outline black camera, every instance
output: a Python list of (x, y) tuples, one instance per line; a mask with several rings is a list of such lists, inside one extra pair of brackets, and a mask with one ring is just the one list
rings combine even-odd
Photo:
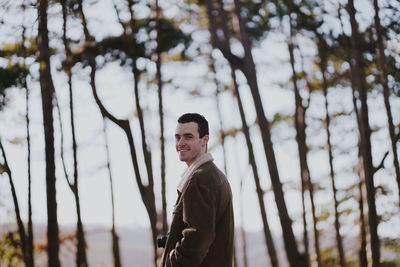
[(167, 235), (165, 235), (159, 238), (157, 238), (157, 244), (158, 248), (165, 248), (166, 242), (168, 237), (168, 233)]

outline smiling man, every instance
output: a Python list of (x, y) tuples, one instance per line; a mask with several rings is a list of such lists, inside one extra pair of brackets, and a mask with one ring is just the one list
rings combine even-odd
[(190, 266), (213, 267), (231, 267), (232, 263), (234, 232), (234, 223), (231, 188), (225, 176), (214, 164), (212, 155), (206, 151), (209, 138), (208, 122), (202, 115), (195, 113), (186, 113), (179, 118), (175, 134), (176, 148), (180, 160), (186, 163), (187, 167), (177, 187), (178, 191), (178, 199), (174, 207), (172, 220), (162, 259), (161, 267), (183, 267)]

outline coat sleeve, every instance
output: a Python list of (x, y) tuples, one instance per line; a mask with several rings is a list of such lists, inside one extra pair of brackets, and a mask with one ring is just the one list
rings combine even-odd
[(199, 181), (193, 176), (183, 196), (183, 221), (187, 227), (182, 232), (182, 239), (177, 243), (175, 248), (171, 254), (170, 259), (172, 267), (185, 266), (193, 266), (200, 265), (207, 254), (209, 247), (213, 243), (215, 236), (216, 204), (215, 189), (213, 190), (207, 185), (199, 183)]

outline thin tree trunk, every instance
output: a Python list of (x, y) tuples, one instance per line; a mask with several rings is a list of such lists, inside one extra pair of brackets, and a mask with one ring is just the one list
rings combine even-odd
[(307, 266), (307, 262), (304, 255), (300, 254), (298, 250), (296, 240), (293, 233), (292, 222), (289, 216), (284, 198), (284, 195), (278, 172), (274, 151), (269, 128), (269, 123), (264, 113), (261, 97), (258, 88), (257, 79), (255, 67), (251, 52), (250, 42), (241, 15), (241, 10), (239, 1), (234, 1), (235, 5), (235, 14), (239, 22), (239, 26), (241, 42), (246, 55), (242, 58), (235, 56), (230, 49), (230, 40), (229, 31), (227, 25), (227, 17), (224, 10), (222, 1), (207, 0), (205, 3), (209, 22), (209, 27), (213, 45), (219, 49), (234, 69), (240, 69), (245, 76), (249, 85), (253, 99), (262, 138), (272, 185), (279, 214), (282, 229), (285, 248), (290, 265), (298, 267)]
[(223, 128), (223, 124), (221, 107), (219, 99), (219, 95), (222, 91), (221, 84), (216, 78), (216, 75), (215, 62), (211, 54), (209, 55), (210, 63), (210, 67), (211, 71), (214, 75), (214, 79), (213, 79), (216, 86), (215, 95), (216, 107), (218, 116), (218, 120), (220, 127), (220, 140), (223, 152), (224, 164), (224, 170), (226, 175), (228, 174), (227, 169), (227, 156), (225, 144), (225, 140), (226, 136), (225, 132)]
[(241, 9), (239, 0), (234, 0), (235, 5), (234, 12), (239, 22), (240, 36), (241, 42), (245, 52), (243, 60), (244, 63), (241, 70), (242, 70), (248, 82), (255, 106), (258, 122), (260, 128), (269, 171), (272, 185), (279, 214), (282, 229), (285, 248), (290, 265), (298, 267), (308, 266), (305, 256), (299, 253), (292, 227), (292, 221), (289, 216), (279, 175), (269, 127), (269, 123), (265, 115), (258, 86), (255, 66), (251, 52), (251, 46), (241, 14)]
[[(360, 267), (368, 267), (367, 251), (366, 246), (367, 248), (367, 237), (366, 239), (367, 234), (365, 218), (364, 213), (364, 207), (365, 175), (365, 171), (363, 165), (363, 156), (360, 148), (358, 152), (358, 161), (359, 159), (358, 168), (358, 173), (360, 180), (358, 184), (359, 192), (360, 196), (359, 197), (359, 206), (360, 234), (360, 238), (359, 242), (360, 247), (359, 252), (359, 261)], [(353, 89), (352, 95), (354, 108), (356, 117), (358, 124), (360, 124), (360, 116), (359, 112), (357, 108), (357, 98)], [(358, 136), (358, 146), (361, 147), (361, 142), (360, 131), (359, 128), (357, 132)], [(350, 64), (351, 69), (351, 73), (352, 81), (354, 78), (354, 72), (352, 67)]]
[(54, 155), (54, 147), (53, 108), (52, 101), (55, 90), (51, 75), (49, 41), (47, 23), (47, 8), (48, 4), (47, 0), (38, 0), (38, 24), (39, 28), (38, 33), (38, 44), (39, 56), (38, 60), (40, 64), (40, 82), (42, 99), (43, 121), (45, 140), (46, 177), (47, 204), (48, 220), (48, 244), (47, 248), (48, 256), (48, 265), (52, 267), (60, 267), (59, 254), (59, 241), (58, 236), (59, 232), (58, 228), (57, 211), (55, 166)]
[(325, 105), (326, 121), (327, 143), (327, 147), (329, 159), (330, 173), (332, 192), (333, 193), (334, 207), (335, 221), (336, 241), (339, 254), (339, 261), (341, 267), (345, 267), (346, 265), (342, 237), (340, 233), (340, 225), (338, 207), (339, 204), (337, 198), (337, 189), (335, 181), (335, 175), (333, 165), (333, 157), (331, 141), (330, 122), (329, 110), (328, 95), (328, 84), (326, 76), (327, 54), (326, 56), (327, 47), (325, 42), (321, 36), (315, 31), (318, 37), (318, 48), (320, 59), (319, 66), (321, 71), (322, 77), (323, 82), (322, 87), (324, 95)]
[(383, 94), (386, 111), (387, 115), (388, 123), (388, 129), (391, 142), (391, 146), (393, 157), (393, 163), (395, 171), (395, 174), (398, 186), (399, 200), (399, 206), (400, 204), (400, 168), (398, 156), (397, 151), (397, 138), (395, 132), (395, 127), (393, 122), (393, 118), (390, 103), (390, 93), (387, 76), (388, 76), (387, 65), (384, 49), (383, 36), (383, 32), (380, 20), (379, 13), (378, 0), (373, 1), (375, 13), (375, 24), (377, 43), (377, 54), (379, 67), (380, 71), (379, 73), (380, 81), (383, 87)]
[(359, 187), (358, 185), (360, 195), (359, 198), (359, 207), (360, 211), (359, 215), (360, 225), (360, 235), (359, 246), (360, 246), (358, 254), (359, 254), (359, 266), (362, 267), (368, 267), (367, 250), (366, 248), (367, 246), (366, 234), (367, 235), (365, 218), (364, 213), (364, 199), (363, 195), (364, 195), (363, 191), (365, 178), (362, 169), (362, 159), (359, 155), (359, 174), (360, 178)]
[(33, 234), (32, 207), (32, 186), (31, 163), (31, 153), (30, 132), (29, 105), (29, 91), (26, 85), (26, 118), (27, 126), (26, 124), (27, 130), (27, 151), (28, 157), (27, 155), (28, 173), (28, 222), (27, 229), (28, 227), (27, 244), (27, 252), (28, 260), (27, 267), (34, 267), (34, 263), (33, 238), (34, 240)]
[(303, 230), (303, 234), (304, 252), (305, 256), (308, 263), (310, 262), (309, 246), (309, 242), (307, 224), (307, 215), (305, 201), (306, 191), (306, 187), (305, 182), (302, 178), (301, 181), (301, 188), (302, 206), (302, 210)]
[[(69, 61), (71, 56), (71, 52), (69, 48), (68, 40), (66, 36), (67, 26), (67, 5), (65, 0), (61, 0), (62, 7), (63, 21), (63, 42), (65, 47), (66, 55), (66, 72), (68, 77), (69, 95), (70, 116), (72, 137), (73, 165), (73, 182), (70, 187), (74, 195), (77, 215), (77, 249), (76, 262), (77, 266), (82, 267), (87, 267), (88, 265), (86, 251), (86, 242), (84, 233), (84, 229), (81, 217), (80, 203), (79, 198), (78, 173), (77, 146), (75, 128), (73, 97), (72, 78), (71, 66)], [(79, 9), (82, 14), (82, 3), (83, 2), (79, 1)], [(86, 26), (84, 28), (85, 34), (87, 31)], [(83, 21), (85, 21), (83, 14)]]
[[(25, 117), (26, 121), (27, 146), (27, 164), (28, 186), (28, 210), (27, 239), (26, 248), (27, 260), (26, 267), (34, 267), (34, 261), (33, 240), (34, 236), (33, 232), (32, 211), (32, 186), (31, 163), (31, 153), (30, 130), (29, 107), (29, 91), (28, 86), (26, 81), (24, 85), (25, 87), (26, 113)], [(25, 43), (25, 39), (26, 39), (25, 35), (26, 31), (25, 23), (23, 20), (22, 40), (21, 44), (24, 61), (24, 67), (25, 65), (26, 52)], [(25, 13), (26, 7), (23, 1), (22, 7), (24, 14), (25, 19)]]
[(288, 42), (288, 47), (290, 58), (290, 62), (292, 70), (292, 80), (294, 89), (295, 101), (295, 118), (296, 138), (299, 152), (300, 170), (301, 177), (302, 183), (304, 183), (308, 189), (310, 197), (311, 208), (313, 221), (314, 238), (314, 242), (316, 257), (317, 265), (321, 267), (322, 265), (319, 244), (319, 233), (317, 227), (316, 211), (315, 207), (313, 187), (308, 166), (307, 159), (306, 131), (306, 125), (305, 121), (306, 107), (303, 106), (302, 101), (299, 90), (297, 84), (297, 76), (295, 68), (294, 50), (293, 39), (293, 30), (291, 14), (289, 14), (290, 18), (290, 38)]
[[(147, 146), (145, 130), (143, 113), (140, 106), (139, 97), (139, 90), (138, 83), (140, 74), (135, 70), (137, 68), (133, 67), (134, 81), (134, 91), (135, 97), (136, 109), (138, 116), (140, 126), (142, 145), (142, 150), (147, 172), (149, 189), (154, 187), (151, 157), (151, 153)], [(153, 248), (154, 256), (154, 265), (157, 266), (157, 248), (155, 244)], [(156, 240), (157, 236), (157, 229), (155, 228), (153, 234), (153, 240)], [(152, 196), (154, 205), (155, 210), (155, 197), (153, 192)], [(135, 66), (136, 62), (132, 64)], [(156, 220), (154, 227), (156, 227)], [(157, 221), (157, 216), (155, 218)]]
[[(138, 86), (140, 78), (140, 73), (136, 66), (137, 58), (132, 57), (132, 71), (134, 79), (134, 86), (135, 104), (139, 122), (141, 135), (141, 140), (142, 150), (144, 158), (146, 169), (148, 177), (148, 183), (152, 188), (154, 183), (153, 175), (151, 155), (151, 151), (149, 149), (147, 145), (146, 138), (143, 113), (142, 109), (140, 105), (139, 94), (139, 86)], [(127, 0), (130, 16), (130, 23), (132, 34), (131, 38), (134, 39), (134, 35), (135, 21), (133, 12), (133, 8), (134, 2), (131, 0)], [(155, 264), (157, 259), (155, 254)], [(154, 251), (156, 255), (156, 247)]]
[(106, 125), (107, 121), (103, 115), (103, 132), (105, 140), (105, 145), (107, 157), (107, 161), (106, 166), (109, 176), (110, 188), (110, 192), (112, 208), (112, 228), (111, 232), (112, 236), (112, 247), (114, 262), (114, 266), (117, 267), (121, 267), (121, 261), (119, 243), (119, 238), (116, 232), (115, 221), (115, 211), (114, 198), (113, 181), (111, 169), (110, 164), (110, 155), (108, 143), (109, 143), (107, 136), (107, 130)]
[[(142, 145), (148, 177), (148, 185), (144, 186), (141, 176), (133, 137), (129, 120), (120, 120), (115, 117), (105, 108), (97, 94), (95, 78), (97, 69), (95, 58), (97, 54), (96, 48), (89, 45), (89, 46), (85, 52), (89, 62), (89, 66), (91, 67), (90, 80), (90, 84), (94, 98), (103, 116), (105, 117), (120, 127), (125, 133), (127, 137), (130, 150), (131, 158), (134, 169), (136, 183), (137, 183), (141, 197), (149, 217), (151, 229), (154, 258), (153, 259), (155, 267), (157, 264), (157, 246), (156, 242), (157, 234), (157, 213), (155, 204), (154, 185), (151, 166), (151, 156), (149, 152), (147, 153), (147, 149), (145, 144), (143, 141), (144, 136), (142, 135)], [(131, 0), (127, 0), (131, 16), (131, 28), (134, 22), (133, 17), (132, 6), (133, 4)], [(94, 39), (89, 34), (88, 30), (86, 30), (87, 34), (85, 37), (88, 44)], [(85, 22), (85, 20), (82, 11), (82, 21)], [(141, 133), (143, 134), (144, 127), (141, 127)], [(135, 84), (139, 80), (135, 76)], [(134, 72), (133, 70), (134, 76), (137, 75), (135, 70)]]
[(163, 93), (162, 95), (163, 87), (161, 68), (162, 64), (161, 53), (160, 21), (161, 17), (161, 11), (157, 0), (155, 0), (155, 13), (156, 31), (157, 35), (156, 40), (157, 40), (156, 63), (156, 76), (158, 88), (159, 113), (160, 125), (160, 139), (161, 161), (161, 186), (162, 208), (162, 231), (163, 235), (167, 234), (168, 230), (167, 212), (166, 189), (166, 174), (165, 151), (164, 123)]
[(156, 251), (157, 245), (156, 247), (157, 228), (156, 230), (157, 215), (155, 205), (155, 197), (154, 193), (153, 184), (149, 183), (146, 187), (142, 181), (137, 158), (136, 150), (131, 129), (129, 120), (121, 120), (116, 118), (110, 113), (106, 109), (99, 98), (97, 94), (96, 83), (95, 84), (96, 66), (95, 59), (89, 56), (89, 65), (91, 66), (90, 83), (92, 90), (93, 95), (98, 106), (103, 116), (110, 120), (121, 128), (125, 133), (127, 137), (130, 150), (131, 158), (134, 169), (136, 183), (137, 183), (142, 200), (144, 204), (150, 220), (150, 224), (152, 233), (152, 239), (154, 251), (155, 260), (154, 264), (156, 265), (156, 260), (157, 256)]
[(0, 148), (2, 155), (4, 161), (3, 166), (9, 178), (10, 187), (11, 187), (12, 198), (14, 203), (14, 207), (17, 223), (19, 236), (20, 236), (21, 245), (21, 249), (23, 260), (26, 266), (28, 266), (29, 261), (29, 258), (27, 254), (27, 243), (24, 225), (22, 220), (21, 217), (19, 206), (17, 196), (15, 188), (13, 181), (12, 174), (11, 170), (8, 164), (7, 157), (0, 138)]
[(358, 25), (355, 16), (355, 10), (353, 0), (348, 0), (348, 10), (352, 31), (351, 41), (352, 43), (352, 55), (355, 62), (355, 83), (352, 89), (358, 92), (361, 106), (359, 130), (360, 128), (360, 147), (363, 158), (363, 165), (365, 177), (365, 184), (367, 193), (368, 213), (369, 230), (370, 234), (372, 258), (372, 267), (376, 267), (380, 266), (380, 242), (377, 230), (378, 226), (378, 218), (375, 203), (375, 189), (373, 177), (374, 169), (372, 162), (371, 147), (371, 130), (369, 124), (369, 119), (367, 101), (367, 91), (365, 77), (364, 65), (362, 51), (360, 44), (361, 37), (358, 31)]
[(245, 114), (237, 82), (236, 81), (236, 76), (233, 68), (231, 71), (233, 83), (233, 92), (237, 101), (239, 109), (241, 119), (242, 123), (242, 130), (245, 136), (248, 152), (249, 162), (252, 168), (254, 180), (256, 186), (256, 190), (258, 198), (259, 206), (264, 229), (264, 236), (268, 251), (270, 259), (271, 266), (275, 267), (280, 265), (279, 264), (276, 251), (272, 235), (269, 226), (266, 213), (264, 201), (264, 192), (261, 186), (256, 163), (253, 146), (251, 141), (249, 128), (245, 116)]
[[(360, 267), (368, 267), (367, 250), (367, 228), (365, 220), (364, 211), (364, 206), (365, 174), (365, 170), (363, 166), (363, 157), (361, 149), (361, 139), (360, 132), (359, 128), (357, 132), (358, 136), (358, 148), (359, 146), (358, 157), (359, 162), (358, 165), (358, 173), (360, 180), (358, 185), (359, 189), (359, 205), (360, 235), (360, 241), (359, 239), (360, 244), (359, 255), (359, 259)], [(359, 126), (361, 124), (359, 111), (357, 107), (357, 100), (354, 89), (352, 93), (353, 104), (357, 122)], [(355, 78), (354, 69), (352, 65), (350, 65), (351, 79), (353, 84)], [(349, 46), (347, 45), (348, 54), (350, 55)]]
[(140, 105), (139, 88), (140, 73), (137, 71), (136, 66), (136, 59), (132, 59), (134, 60), (133, 67), (132, 71), (134, 76), (134, 89), (135, 101), (136, 109), (139, 121), (141, 136), (142, 152), (143, 152), (148, 178), (148, 183), (152, 185), (153, 187), (153, 173), (152, 169), (151, 150), (150, 152), (148, 145), (147, 147), (146, 134), (144, 120), (143, 111)]
[[(221, 83), (217, 80), (216, 76), (215, 61), (210, 52), (209, 56), (210, 62), (209, 66), (211, 70), (214, 75), (214, 82), (216, 86), (215, 94), (215, 98), (218, 117), (218, 119), (220, 127), (219, 131), (220, 133), (220, 141), (222, 148), (223, 152), (224, 166), (224, 171), (227, 176), (228, 176), (227, 163), (227, 156), (225, 142), (226, 138), (226, 134), (223, 127), (222, 113), (219, 99), (219, 95), (222, 91)], [(233, 262), (233, 266), (236, 267), (238, 266), (236, 247), (235, 243), (234, 241)]]
[[(363, 190), (365, 182), (365, 178), (363, 165), (362, 161), (363, 155), (362, 157), (360, 146), (361, 146), (359, 126), (358, 129), (358, 137), (359, 143), (358, 145), (359, 149), (358, 156), (359, 162), (358, 171), (360, 180), (359, 185), (360, 199), (359, 197), (360, 221), (360, 229), (359, 252), (359, 261), (360, 267), (368, 267), (367, 251), (366, 246), (367, 246), (366, 235), (367, 235), (366, 226), (364, 215), (364, 205)], [(355, 77), (354, 68), (353, 64), (351, 60), (351, 46), (350, 41), (344, 33), (344, 28), (341, 16), (340, 9), (338, 11), (338, 17), (340, 22), (343, 35), (344, 47), (346, 56), (346, 60), (349, 64), (350, 68), (350, 76), (351, 84), (355, 84)], [(357, 122), (357, 125), (360, 125), (360, 118), (359, 111), (357, 107), (357, 100), (355, 94), (355, 90), (352, 90), (352, 94), (353, 104)]]

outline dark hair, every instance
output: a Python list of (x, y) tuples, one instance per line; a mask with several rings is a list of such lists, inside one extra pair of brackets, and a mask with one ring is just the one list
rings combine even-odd
[(183, 123), (194, 122), (198, 124), (198, 130), (200, 138), (201, 138), (206, 135), (209, 135), (209, 129), (208, 122), (205, 118), (205, 117), (197, 113), (186, 113), (179, 117), (178, 121), (179, 123)]

